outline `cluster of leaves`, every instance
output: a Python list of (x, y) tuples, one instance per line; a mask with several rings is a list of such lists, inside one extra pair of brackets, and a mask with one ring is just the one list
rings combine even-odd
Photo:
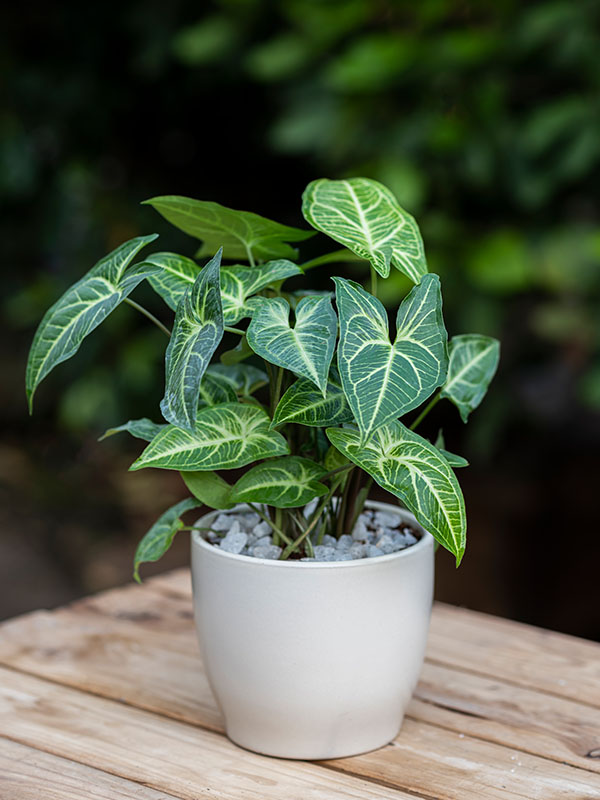
[[(170, 336), (165, 358), (165, 393), (160, 405), (165, 424), (139, 419), (107, 431), (106, 436), (123, 430), (149, 443), (130, 469), (153, 467), (179, 471), (193, 496), (167, 511), (142, 540), (135, 555), (135, 576), (141, 563), (159, 558), (182, 526), (181, 514), (199, 505), (222, 509), (246, 502), (271, 524), (275, 540), (285, 545), (282, 558), (311, 551), (311, 536), (351, 531), (373, 481), (398, 498), (460, 563), (465, 548), (466, 521), (463, 497), (453, 469), (467, 463), (413, 431), (436, 402), (445, 396), (458, 407), (463, 420), (479, 405), (498, 364), (499, 342), (481, 335), (458, 335), (448, 342), (438, 275), (429, 273), (417, 224), (385, 186), (364, 178), (312, 181), (303, 195), (303, 215), (314, 231), (288, 227), (248, 212), (235, 211), (213, 203), (171, 195), (147, 201), (169, 222), (203, 242), (198, 257), (219, 250), (202, 268), (192, 259), (172, 253), (155, 253), (134, 264), (135, 255), (156, 237), (134, 238), (100, 261), (49, 309), (35, 334), (25, 380), (30, 406), (37, 386), (56, 365), (75, 354), (81, 343), (122, 301), (153, 317), (128, 296), (145, 279), (175, 313), (172, 329), (152, 318)], [(372, 293), (350, 279), (334, 277), (335, 293), (284, 289), (283, 282), (323, 263), (353, 258), (370, 263)], [(388, 277), (393, 266), (415, 284), (400, 305), (392, 335), (386, 310), (376, 296), (377, 276)], [(313, 236), (316, 229), (344, 247), (300, 265), (292, 244)], [(210, 364), (225, 335), (238, 338), (237, 346), (221, 351), (219, 360)], [(218, 472), (249, 467), (233, 484)], [(400, 418), (424, 406), (409, 427)], [(262, 359), (264, 370), (247, 361)], [(261, 397), (261, 388), (269, 386), (268, 398)], [(300, 510), (313, 500), (311, 513)], [(223, 259), (238, 262), (225, 267)]]

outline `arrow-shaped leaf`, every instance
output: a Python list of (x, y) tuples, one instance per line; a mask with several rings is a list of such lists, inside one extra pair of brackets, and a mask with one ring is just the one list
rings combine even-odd
[(206, 375), (214, 375), (228, 383), (235, 393), (245, 397), (249, 397), (260, 388), (268, 383), (268, 377), (266, 373), (254, 366), (242, 363), (226, 365), (217, 363), (209, 366)]
[(285, 458), (273, 459), (252, 468), (239, 479), (232, 489), (231, 500), (237, 502), (251, 502), (262, 503), (279, 508), (286, 508), (303, 506), (315, 497), (323, 496), (329, 489), (317, 480), (326, 473), (325, 469), (311, 460), (294, 456)]
[(336, 369), (332, 368), (328, 380), (325, 396), (317, 390), (312, 382), (304, 378), (300, 378), (287, 389), (276, 408), (272, 424), (273, 427), (289, 422), (310, 426), (325, 427), (353, 421), (353, 416), (341, 386), (339, 376)]
[(99, 442), (113, 435), (123, 432), (127, 432), (134, 437), (149, 442), (153, 440), (157, 434), (168, 426), (165, 424), (157, 424), (147, 418), (143, 418), (136, 420), (131, 420), (126, 423), (116, 427), (108, 429), (99, 439)]
[(448, 462), (450, 466), (456, 469), (469, 466), (469, 462), (463, 457), (453, 453), (445, 449), (445, 443), (443, 434), (441, 428), (434, 444), (434, 447), (441, 453)]
[(100, 261), (80, 280), (72, 286), (67, 291), (45, 314), (35, 334), (29, 355), (26, 373), (26, 389), (31, 412), (35, 389), (55, 366), (73, 356), (78, 350), (84, 338), (96, 328), (149, 273), (150, 269), (143, 264), (139, 264), (128, 270), (128, 266), (140, 249), (155, 239), (157, 234), (133, 239), (123, 244)]
[(209, 406), (213, 406), (229, 402), (235, 402), (237, 399), (236, 393), (230, 384), (218, 375), (210, 373), (207, 371), (200, 382), (199, 393), (198, 408)]
[(466, 423), (469, 415), (481, 402), (497, 369), (500, 352), (500, 343), (494, 338), (476, 334), (454, 336), (449, 343), (449, 361), (447, 378), (442, 388), (441, 396), (449, 399), (458, 407), (462, 420)]
[(302, 209), (305, 219), (313, 226), (361, 257), (369, 261), (377, 272), (385, 278), (389, 275), (391, 264), (417, 283), (427, 271), (422, 239), (417, 224), (412, 216), (403, 210), (389, 189), (376, 181), (363, 178), (353, 178), (348, 180), (332, 180), (322, 179), (311, 182), (304, 192)]
[(286, 368), (298, 375), (309, 379), (325, 394), (326, 383), (335, 345), (337, 330), (337, 319), (329, 298), (309, 296), (300, 301), (295, 312), (295, 326), (290, 325), (290, 306), (284, 298), (255, 298), (253, 302), (255, 310), (247, 334), (247, 342), (255, 352), (271, 363)]
[(187, 471), (201, 471), (239, 468), (259, 459), (289, 454), (289, 448), (285, 439), (278, 433), (269, 429), (270, 419), (264, 410), (258, 406), (234, 403), (203, 408), (198, 412), (194, 431), (190, 432), (170, 425), (155, 438), (132, 465), (131, 470), (154, 467)]
[(158, 561), (170, 547), (176, 533), (184, 526), (180, 516), (186, 512), (201, 505), (196, 499), (189, 498), (178, 503), (166, 511), (154, 524), (141, 540), (136, 550), (134, 558), (134, 579), (140, 583), (139, 568), (142, 563)]
[(334, 278), (340, 326), (340, 340), (338, 348), (338, 366), (343, 388), (358, 425), (365, 439), (380, 426), (420, 405), (445, 378), (447, 366), (447, 334), (444, 326), (439, 277), (429, 273), (405, 298), (398, 311), (396, 325), (397, 331), (394, 343), (390, 342), (387, 314), (382, 304), (356, 283), (342, 278)]
[(396, 420), (378, 429), (366, 444), (362, 446), (358, 430), (331, 428), (326, 431), (332, 444), (352, 461), (367, 472), (378, 484), (401, 500), (423, 526), (446, 548), (455, 555), (458, 566), (464, 552), (466, 541), (466, 517), (462, 492), (452, 469), (445, 458), (430, 443), (407, 428)]
[(188, 289), (192, 288), (202, 268), (193, 260), (177, 254), (168, 252), (162, 252), (150, 255), (148, 261), (157, 267), (156, 271), (149, 279), (150, 285), (169, 306), (172, 310), (176, 311), (179, 304)]
[(267, 260), (273, 258), (295, 258), (296, 252), (287, 242), (302, 241), (314, 235), (312, 231), (303, 230), (287, 226), (260, 216), (254, 213), (230, 209), (214, 202), (202, 201), (180, 196), (161, 196), (144, 201), (153, 207), (172, 224), (186, 233), (204, 242), (198, 256), (214, 253), (218, 247), (223, 246), (224, 257), (230, 259), (247, 258), (250, 251), (257, 260)]
[(166, 383), (165, 394), (160, 406), (166, 420), (182, 428), (193, 432), (199, 400), (201, 380), (212, 356), (222, 338), (224, 329), (220, 293), (219, 271), (221, 256), (220, 250), (200, 273), (191, 289), (184, 296), (178, 306), (171, 338), (166, 353)]

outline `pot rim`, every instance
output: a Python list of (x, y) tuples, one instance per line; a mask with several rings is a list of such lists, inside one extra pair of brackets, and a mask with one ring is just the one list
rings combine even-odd
[[(305, 562), (297, 560), (288, 560), (284, 561), (260, 558), (246, 555), (230, 553), (214, 546), (205, 540), (200, 530), (191, 530), (191, 536), (192, 546), (198, 546), (216, 556), (235, 560), (247, 564), (254, 562), (257, 566), (266, 566), (277, 569), (304, 569), (308, 568), (329, 569), (350, 569), (365, 568), (397, 559), (415, 557), (428, 548), (433, 548), (434, 537), (419, 524), (413, 514), (405, 509), (387, 503), (366, 500), (365, 506), (379, 510), (391, 510), (401, 516), (408, 517), (408, 521), (419, 528), (421, 535), (420, 539), (414, 544), (402, 550), (389, 554), (367, 558), (345, 561), (330, 562), (326, 561), (317, 561)], [(245, 504), (239, 504), (230, 509), (224, 510), (216, 509), (204, 515), (195, 522), (196, 526), (209, 516), (253, 510)]]

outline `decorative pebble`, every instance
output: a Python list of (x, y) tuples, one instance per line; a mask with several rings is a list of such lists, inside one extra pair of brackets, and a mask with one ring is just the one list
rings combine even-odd
[(336, 553), (336, 549), (334, 547), (323, 545), (318, 545), (314, 547), (315, 559), (319, 561), (328, 561), (332, 560)]
[(253, 548), (252, 555), (256, 558), (261, 558), (265, 559), (274, 560), (279, 559), (282, 552), (282, 548), (271, 544), (267, 546), (256, 546)]
[(366, 551), (367, 545), (359, 542), (355, 542), (350, 548), (350, 554), (353, 559), (361, 559), (366, 556)]
[(232, 526), (236, 518), (233, 515), (221, 514), (216, 518), (216, 520), (212, 522), (211, 527), (214, 531), (228, 531)]
[(369, 536), (369, 533), (364, 519), (359, 518), (352, 532), (352, 537), (355, 541), (359, 541), (363, 542), (368, 540)]
[(384, 552), (378, 547), (374, 545), (367, 545), (366, 552), (366, 557), (374, 557), (384, 555)]
[(253, 533), (256, 538), (259, 539), (271, 533), (271, 528), (269, 524), (265, 521), (260, 521), (254, 528)]
[(351, 535), (345, 534), (339, 538), (337, 545), (337, 550), (348, 550), (353, 545), (354, 541)]
[(254, 547), (268, 547), (273, 545), (272, 538), (269, 534), (268, 536), (264, 536), (255, 541)]
[(401, 525), (402, 521), (401, 517), (397, 514), (389, 512), (380, 511), (376, 511), (374, 517), (375, 524), (384, 528), (397, 528)]
[(240, 554), (247, 544), (248, 536), (245, 532), (241, 532), (240, 529), (239, 523), (236, 519), (232, 525), (220, 544), (221, 549), (234, 554)]

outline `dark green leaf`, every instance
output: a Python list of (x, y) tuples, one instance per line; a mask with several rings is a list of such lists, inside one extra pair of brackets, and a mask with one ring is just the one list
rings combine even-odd
[(108, 429), (99, 439), (99, 442), (111, 436), (121, 432), (127, 432), (134, 437), (149, 442), (162, 430), (168, 426), (164, 424), (157, 424), (147, 418), (143, 418), (136, 420), (132, 420), (118, 427)]
[(218, 363), (209, 366), (206, 374), (213, 375), (227, 382), (236, 393), (244, 397), (249, 397), (260, 388), (268, 383), (268, 377), (266, 373), (254, 366), (241, 363), (228, 365)]
[(272, 425), (273, 427), (290, 422), (309, 426), (326, 427), (353, 421), (353, 416), (341, 386), (337, 369), (332, 368), (328, 380), (325, 397), (320, 391), (316, 389), (313, 383), (305, 378), (300, 378), (287, 389), (276, 408)]
[(458, 408), (463, 422), (467, 422), (469, 414), (480, 404), (497, 369), (500, 352), (500, 344), (496, 339), (478, 334), (453, 336), (449, 345), (449, 360), (448, 373), (440, 396), (449, 398)]
[(284, 458), (273, 459), (252, 468), (241, 477), (233, 487), (231, 495), (232, 501), (262, 503), (279, 508), (286, 508), (303, 506), (315, 497), (323, 496), (329, 489), (317, 480), (325, 474), (323, 467), (308, 459), (292, 456)]
[(205, 505), (214, 509), (224, 510), (232, 507), (236, 504), (231, 501), (231, 486), (215, 472), (185, 471), (180, 473), (187, 487), (193, 495)]
[(142, 563), (158, 561), (170, 547), (175, 535), (183, 526), (180, 516), (185, 512), (201, 505), (197, 500), (189, 498), (178, 503), (165, 512), (154, 524), (141, 540), (136, 550), (134, 561), (134, 577), (137, 582), (141, 582), (139, 574), (139, 568)]

